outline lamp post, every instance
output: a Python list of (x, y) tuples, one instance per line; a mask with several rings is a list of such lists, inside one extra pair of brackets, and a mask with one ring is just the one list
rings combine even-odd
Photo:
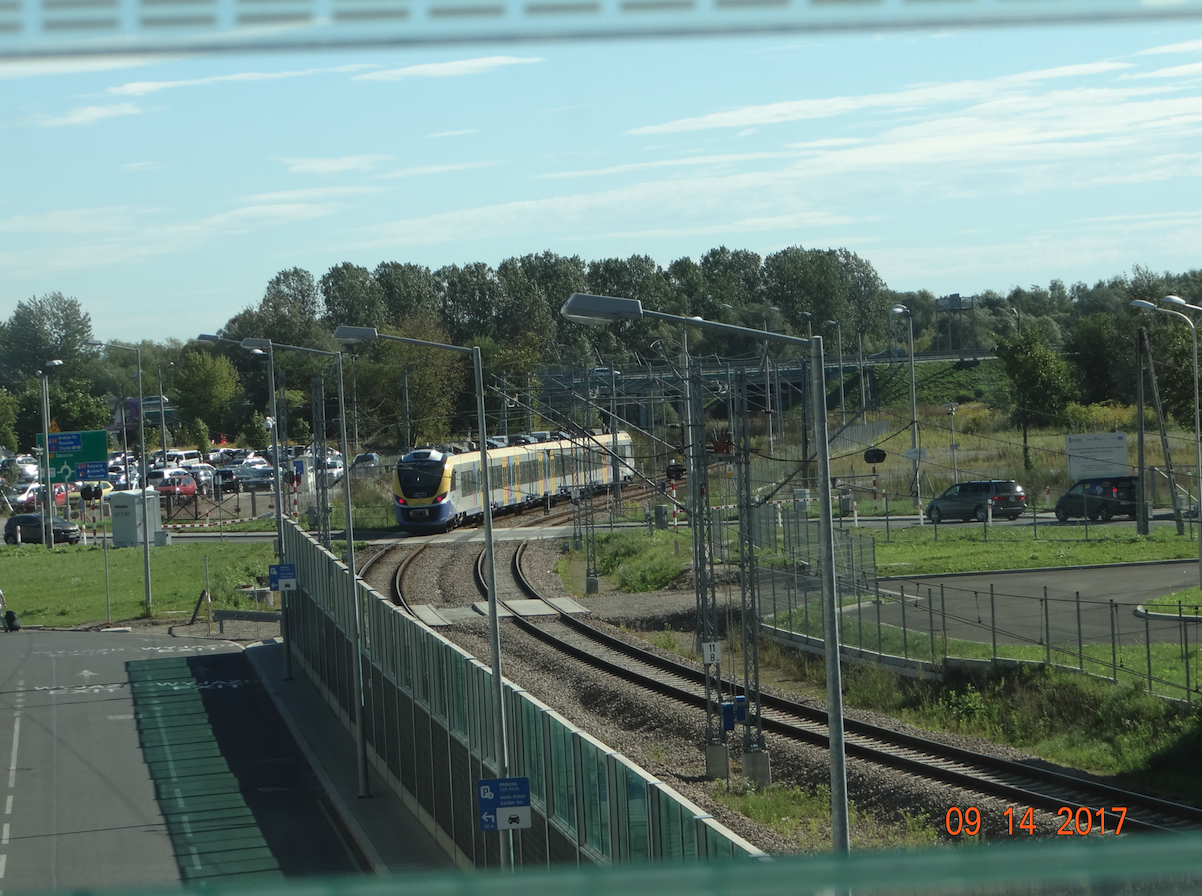
[[(350, 470), (346, 462), (349, 455), (344, 388), (342, 353), (260, 340), (247, 339), (242, 343), (254, 342), (256, 351), (264, 351), (261, 342), (268, 342), (267, 351), (272, 352), (276, 349), (296, 351), (333, 358), (337, 376), (340, 428), (340, 447), (344, 460), (343, 476), (344, 518), (346, 546), (346, 562), (351, 573), (353, 602), (352, 624), (354, 629), (352, 633), (356, 658), (356, 674), (354, 678), (356, 707), (356, 753), (359, 797), (370, 796), (366, 746), (365, 705), (362, 675), (362, 617), (358, 586), (359, 581), (355, 557)], [(289, 641), (285, 640), (285, 678), (290, 677)], [(279, 456), (277, 439), (276, 450), (277, 474), (276, 478), (277, 490), (279, 483)], [(279, 524), (282, 534), (282, 520)], [(277, 511), (277, 521), (281, 517)], [(286, 632), (286, 624), (281, 630)]]
[(846, 415), (845, 406), (844, 383), (843, 350), (841, 322), (833, 320), (828, 320), (825, 325), (836, 327), (837, 331), (839, 369), (840, 367), (839, 379), (840, 409), (841, 421), (841, 426), (846, 426)]
[(916, 405), (915, 363), (914, 354), (913, 331), (913, 318), (911, 310), (906, 305), (896, 304), (890, 310), (890, 314), (905, 314), (908, 324), (908, 342), (910, 361), (910, 374), (911, 454), (913, 473), (911, 492), (914, 507), (918, 509), (919, 526), (923, 524), (923, 515), (920, 503), (918, 437)]
[(45, 362), (43, 369), (37, 371), (40, 385), (43, 425), (43, 451), (42, 456), (45, 472), (43, 490), (43, 506), (42, 519), (44, 543), (49, 550), (53, 550), (53, 521), (55, 505), (49, 444), (49, 434), (50, 412), (48, 381), (49, 370), (63, 366), (63, 361), (56, 359)]
[[(160, 421), (160, 443), (164, 472), (168, 468), (167, 457), (167, 431), (165, 423), (165, 396), (163, 390), (163, 363), (157, 365), (158, 395), (158, 405)], [(175, 365), (172, 363), (167, 363), (168, 368)]]
[[(830, 755), (833, 846), (836, 853), (847, 853), (850, 847), (838, 625), (839, 614), (832, 512), (829, 500), (819, 501), (824, 638), (827, 678), (828, 728)], [(810, 347), (815, 369), (821, 370), (823, 364), (822, 341), (820, 337), (805, 339), (774, 333), (758, 334), (754, 330), (695, 317), (690, 318), (643, 309), (640, 300), (578, 293), (570, 296), (561, 309), (562, 316), (573, 322), (589, 325), (607, 325), (619, 321), (645, 318), (755, 338), (765, 338), (773, 342)], [(819, 482), (830, 482), (830, 459), (826, 419), (825, 390), (820, 382), (814, 382), (813, 393)]]
[(252, 352), (266, 357), (268, 370), (269, 406), (269, 413), (271, 420), (271, 427), (273, 462), (273, 488), (277, 537), (276, 552), (281, 561), (284, 560), (282, 513), (282, 501), (280, 481), (280, 455), (278, 437), (278, 421), (276, 405), (276, 398), (273, 343), (269, 339), (248, 337), (239, 342), (242, 347)]
[(959, 446), (956, 442), (954, 418), (959, 406), (957, 402), (952, 402), (945, 405), (950, 419), (951, 431), (951, 442), (950, 446), (953, 469), (953, 476), (955, 481), (959, 480), (957, 461), (957, 451)]
[[(1198, 506), (1202, 508), (1202, 429), (1199, 402), (1199, 377), (1198, 322), (1175, 308), (1183, 308), (1202, 313), (1202, 306), (1193, 305), (1175, 294), (1163, 298), (1161, 302), (1175, 307), (1170, 308), (1160, 307), (1143, 300), (1135, 300), (1130, 303), (1131, 307), (1146, 310), (1152, 310), (1173, 316), (1184, 321), (1191, 328), (1193, 354), (1195, 435), (1196, 463), (1195, 488), (1198, 493)], [(1202, 586), (1202, 517), (1199, 521), (1199, 585)]]
[[(494, 706), (494, 731), (498, 777), (506, 777), (508, 773), (508, 752), (503, 695), (492, 517), (491, 496), (487, 447), (487, 429), (484, 385), (480, 347), (468, 348), (379, 333), (376, 328), (366, 327), (340, 326), (334, 332), (334, 339), (343, 343), (383, 340), (467, 354), (472, 357), (476, 390), (480, 463), (480, 478), (485, 536), (486, 585), (489, 616), (491, 667), (491, 689)], [(506, 867), (510, 860), (506, 849), (501, 849), (502, 867)]]
[[(93, 347), (105, 347), (135, 352), (136, 359), (137, 383), (139, 404), (138, 415), (139, 437), (139, 498), (142, 527), (144, 562), (144, 583), (145, 591), (144, 604), (148, 615), (152, 604), (152, 582), (151, 578), (149, 517), (146, 510), (146, 491), (148, 478), (145, 439), (145, 417), (142, 404), (143, 398), (142, 369), (140, 351), (138, 347), (104, 342), (100, 340), (88, 340), (84, 344)], [(129, 488), (128, 473), (126, 483)]]

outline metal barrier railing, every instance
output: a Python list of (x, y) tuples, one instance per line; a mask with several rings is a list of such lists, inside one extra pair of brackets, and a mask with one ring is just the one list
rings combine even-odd
[[(500, 837), (479, 831), (476, 781), (497, 776), (488, 667), (360, 583), (356, 595), (362, 610), (363, 713), (369, 760), (462, 867), (500, 867)], [(715, 822), (707, 813), (522, 690), (505, 681), (511, 775), (530, 777), (533, 828), (513, 832), (515, 867), (565, 864), (609, 865), (645, 861), (758, 857), (764, 853)], [(298, 590), (290, 595), (285, 625), (295, 665), (309, 676), (348, 729), (354, 729), (359, 708), (355, 705), (352, 583), (345, 565), (290, 522), (284, 529), (285, 556), (297, 567)]]

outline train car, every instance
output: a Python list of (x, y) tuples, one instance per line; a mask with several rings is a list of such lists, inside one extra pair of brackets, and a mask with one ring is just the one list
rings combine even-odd
[(417, 449), (401, 457), (394, 471), (393, 508), (398, 525), (407, 531), (418, 533), (444, 532), (482, 517), (485, 505), (495, 514), (541, 504), (549, 498), (554, 500), (570, 495), (575, 487), (609, 488), (614, 479), (614, 465), (611, 450), (626, 463), (618, 463), (618, 476), (629, 480), (632, 445), (629, 434), (620, 431), (616, 437), (606, 434), (584, 439), (551, 441), (488, 450), (491, 497), (482, 501), (479, 469), (480, 453), (447, 454), (434, 449)]

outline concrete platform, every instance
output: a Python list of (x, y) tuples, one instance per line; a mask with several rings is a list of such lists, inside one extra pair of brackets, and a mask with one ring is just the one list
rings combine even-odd
[(445, 617), (440, 610), (429, 605), (417, 604), (410, 607), (419, 620), (431, 627), (445, 626), (452, 623)]

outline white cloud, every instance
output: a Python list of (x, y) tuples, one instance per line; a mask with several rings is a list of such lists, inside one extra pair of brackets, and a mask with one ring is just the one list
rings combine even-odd
[(358, 75), (352, 80), (368, 80), (391, 81), (415, 77), (453, 77), (485, 73), (506, 66), (541, 63), (546, 60), (540, 57), (491, 56), (440, 63), (428, 63)]
[(359, 186), (347, 186), (343, 187), (322, 187), (272, 192), (241, 197), (241, 202), (260, 203), (293, 202), (297, 201), (314, 200), (345, 196), (377, 194), (386, 191), (381, 187)]
[(1126, 79), (1174, 78), (1181, 77), (1190, 77), (1202, 75), (1202, 63), (1190, 63), (1182, 65), (1159, 69), (1150, 72), (1132, 73), (1119, 76)]
[(749, 153), (688, 157), (624, 164), (598, 169), (560, 172), (538, 175), (544, 179), (572, 178), (631, 173), (638, 171), (666, 168), (693, 167), (711, 165), (729, 165), (734, 163), (766, 159), (794, 158), (796, 153), (770, 152)]
[(920, 85), (884, 93), (789, 101), (749, 106), (632, 129), (626, 133), (633, 135), (662, 134), (726, 128), (745, 128), (770, 124), (826, 118), (877, 109), (914, 110), (952, 102), (981, 101), (1014, 92), (1017, 87), (1060, 78), (1089, 76), (1129, 68), (1131, 64), (1118, 62), (1100, 62), (1033, 71), (978, 81), (964, 81)]
[(463, 130), (456, 130), (439, 132), (426, 135), (427, 139), (450, 137), (474, 134), (479, 132), (478, 129), (465, 129)]
[(123, 164), (121, 167), (123, 170), (134, 171), (160, 170), (164, 167), (160, 162), (140, 161)]
[(116, 87), (109, 87), (105, 92), (115, 95), (143, 96), (165, 90), (232, 82), (259, 82), (306, 77), (319, 74), (355, 72), (377, 67), (369, 64), (352, 64), (341, 66), (277, 72), (245, 72), (201, 78), (170, 81), (152, 81), (132, 82)]
[(498, 161), (483, 161), (479, 162), (457, 163), (440, 165), (420, 166), (399, 169), (379, 176), (385, 178), (401, 178), (418, 177), (493, 166), (501, 163)]
[(12, 59), (0, 61), (0, 80), (28, 78), (50, 75), (73, 74), (106, 71), (147, 66), (162, 62), (175, 60), (185, 57), (156, 55), (136, 56), (115, 56), (79, 57), (54, 57), (42, 59)]
[(1135, 55), (1149, 55), (1183, 53), (1202, 53), (1202, 40), (1193, 40), (1172, 44), (1164, 45), (1143, 50)]
[(288, 166), (288, 170), (292, 173), (317, 174), (333, 174), (354, 171), (366, 172), (378, 163), (390, 160), (392, 156), (379, 154), (348, 156), (336, 158), (288, 158), (281, 160)]
[(141, 114), (142, 110), (137, 106), (131, 103), (121, 103), (105, 106), (87, 106), (79, 107), (60, 117), (38, 116), (33, 119), (34, 124), (41, 127), (79, 126), (91, 125), (106, 119), (131, 115)]
[(131, 207), (116, 206), (112, 207), (65, 209), (31, 215), (22, 215), (0, 220), (0, 231), (20, 234), (91, 235), (103, 236), (107, 234), (124, 232), (135, 226), (140, 213)]

